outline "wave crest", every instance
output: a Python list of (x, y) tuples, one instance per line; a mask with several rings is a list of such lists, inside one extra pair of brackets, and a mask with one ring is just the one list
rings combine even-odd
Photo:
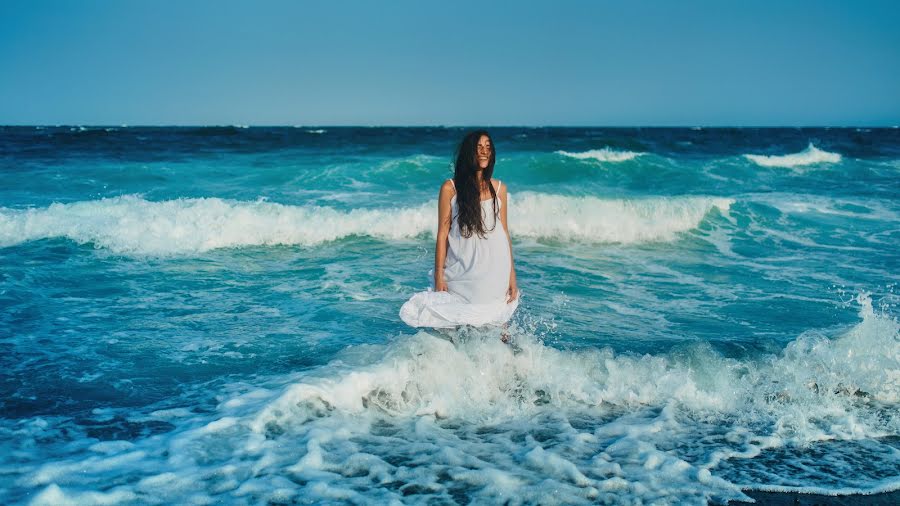
[[(400, 240), (434, 232), (436, 223), (434, 202), (403, 208), (338, 210), (330, 207), (296, 206), (261, 201), (232, 201), (216, 198), (179, 199), (154, 202), (133, 195), (65, 204), (53, 204), (45, 208), (18, 210), (0, 208), (0, 248), (29, 241), (57, 237), (65, 237), (82, 244), (90, 243), (120, 254), (143, 256), (187, 255), (222, 248), (253, 246), (297, 245), (311, 246), (352, 236), (366, 236), (384, 240)], [(516, 210), (511, 215), (510, 229), (515, 236), (546, 239), (627, 243), (674, 240), (677, 233), (696, 227), (713, 207), (726, 211), (733, 201), (729, 199), (702, 197), (663, 197), (631, 200), (563, 196), (525, 192), (510, 196), (510, 204)]]
[(556, 151), (557, 154), (581, 160), (594, 160), (602, 162), (621, 162), (628, 161), (645, 154), (640, 152), (614, 150), (609, 148), (604, 148), (578, 152)]
[(156, 256), (166, 256), (202, 252), (219, 248), (251, 246), (296, 245), (310, 246), (354, 235), (364, 235), (386, 239), (397, 239), (416, 235), (431, 227), (430, 206), (424, 205), (417, 208), (339, 211), (329, 207), (293, 206), (261, 201), (229, 201), (217, 198), (180, 199), (158, 202), (146, 201), (134, 195), (66, 204), (54, 204), (46, 208), (21, 211), (0, 209), (0, 246), (8, 246), (27, 241), (55, 237), (65, 237), (80, 243), (91, 243), (117, 253)]
[[(665, 355), (622, 355), (609, 349), (573, 351), (553, 349), (521, 333), (512, 347), (500, 343), (499, 333), (448, 333), (454, 343), (424, 332), (363, 350), (351, 350), (330, 364), (299, 375), (279, 391), (254, 392), (223, 404), (256, 437), (293, 440), (345, 430), (372, 430), (356, 441), (385, 440), (376, 451), (415, 454), (423, 443), (438, 438), (457, 455), (484, 456), (494, 452), (498, 443), (547, 465), (534, 466), (531, 458), (491, 461), (495, 468), (522, 477), (527, 484), (542, 484), (547, 480), (605, 489), (611, 476), (594, 466), (617, 466), (615, 476), (633, 481), (634, 489), (619, 481), (636, 500), (665, 472), (664, 488), (648, 494), (680, 503), (687, 497), (739, 493), (740, 484), (764, 484), (795, 490), (795, 471), (788, 466), (774, 471), (763, 454), (837, 440), (851, 441), (897, 434), (900, 422), (896, 416), (884, 416), (884, 408), (896, 407), (900, 366), (900, 327), (894, 319), (874, 313), (869, 296), (859, 296), (861, 321), (835, 339), (802, 335), (779, 354), (744, 359), (728, 358), (703, 345)], [(823, 492), (866, 491), (873, 485), (870, 477), (848, 475), (829, 482)], [(828, 473), (829, 465), (857, 456), (851, 444), (845, 455), (837, 448), (821, 466), (798, 458), (810, 472)], [(870, 445), (874, 462), (884, 462), (878, 472), (892, 477), (893, 447)], [(454, 426), (478, 426), (464, 438), (429, 430), (440, 419)], [(349, 451), (314, 452), (318, 471), (323, 462), (344, 460)], [(439, 473), (446, 462), (436, 462), (422, 472)], [(391, 432), (383, 433), (373, 419), (386, 420)], [(900, 482), (890, 477), (879, 485), (896, 489)], [(689, 454), (706, 456), (692, 461), (679, 448), (690, 448)], [(547, 412), (566, 415), (564, 423)], [(408, 427), (400, 438), (398, 427)]]
[[(260, 429), (272, 418), (288, 418), (304, 400), (317, 399), (342, 412), (360, 412), (375, 406), (396, 416), (418, 416), (424, 414), (476, 420), (499, 419), (531, 412), (546, 402), (557, 407), (620, 405), (664, 405), (674, 402), (691, 411), (741, 414), (751, 419), (765, 411), (777, 417), (799, 415), (791, 408), (803, 406), (805, 418), (828, 417), (836, 405), (855, 412), (861, 417), (871, 415), (871, 426), (861, 428), (862, 419), (844, 421), (870, 435), (882, 435), (881, 430), (900, 430), (900, 418), (880, 419), (870, 405), (856, 402), (862, 398), (892, 406), (900, 402), (900, 322), (873, 309), (869, 293), (857, 295), (860, 321), (842, 334), (830, 339), (814, 333), (801, 335), (777, 356), (737, 359), (724, 357), (704, 344), (669, 355), (621, 355), (608, 348), (577, 351), (559, 350), (545, 345), (520, 328), (514, 332), (518, 337), (514, 352), (499, 340), (499, 329), (466, 329), (445, 333), (446, 340), (425, 331), (334, 361), (327, 370), (287, 387), (279, 399), (259, 412), (255, 425)], [(818, 427), (774, 427), (780, 437), (798, 442), (821, 440)], [(742, 413), (749, 405), (759, 408), (757, 413)], [(838, 434), (852, 439), (860, 434)], [(476, 385), (467, 378), (480, 378)]]
[(713, 208), (726, 212), (733, 203), (734, 199), (713, 197), (661, 197), (634, 199), (605, 199), (594, 197), (573, 197), (525, 192), (510, 197), (510, 207), (515, 210), (510, 216), (510, 227), (515, 236), (575, 241), (613, 243), (636, 243), (674, 240), (678, 234), (696, 227)]
[(779, 167), (790, 168), (825, 163), (840, 163), (842, 159), (841, 154), (824, 151), (819, 149), (810, 143), (806, 149), (800, 152), (786, 155), (764, 155), (746, 154), (742, 156), (759, 165), (765, 167)]
[[(779, 353), (730, 358), (703, 344), (658, 355), (619, 354), (609, 349), (562, 350), (542, 344), (533, 333), (512, 326), (513, 344), (500, 343), (500, 330), (464, 330), (439, 337), (425, 332), (393, 338), (382, 344), (349, 346), (329, 363), (256, 383), (228, 383), (213, 411), (164, 410), (127, 417), (128, 422), (177, 422), (174, 431), (128, 441), (97, 443), (83, 452), (26, 465), (18, 484), (44, 488), (32, 503), (144, 501), (225, 503), (242, 501), (250, 493), (268, 493), (279, 502), (291, 500), (367, 503), (453, 502), (549, 504), (704, 504), (746, 498), (740, 489), (778, 490), (836, 495), (900, 489), (896, 473), (896, 449), (890, 440), (900, 431), (897, 409), (900, 375), (900, 323), (873, 310), (869, 295), (858, 296), (860, 322), (834, 339), (805, 333)], [(112, 479), (123, 481), (111, 497), (82, 491)], [(49, 432), (41, 418), (21, 431), (28, 437)]]

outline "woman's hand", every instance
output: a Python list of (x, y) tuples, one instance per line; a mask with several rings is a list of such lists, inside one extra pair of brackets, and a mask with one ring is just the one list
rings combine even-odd
[(434, 291), (439, 292), (444, 291), (448, 291), (447, 283), (445, 281), (442, 273), (440, 273), (436, 275), (435, 274)]
[(510, 282), (507, 292), (507, 303), (510, 303), (514, 301), (518, 298), (518, 290), (516, 282), (513, 278)]

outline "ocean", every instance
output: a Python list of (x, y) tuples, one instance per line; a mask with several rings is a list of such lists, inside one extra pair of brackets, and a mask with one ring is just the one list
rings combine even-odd
[(0, 127), (0, 496), (4, 504), (722, 504), (751, 490), (854, 494), (900, 490), (900, 291), (900, 128), (490, 128), (498, 155), (494, 173), (509, 189), (509, 223), (522, 302), (511, 324), (512, 343), (501, 343), (496, 329), (465, 329), (445, 334), (406, 327), (397, 316), (402, 302), (427, 287), (433, 262), (438, 188), (451, 175), (454, 150), (468, 128), (204, 127), (47, 127)]

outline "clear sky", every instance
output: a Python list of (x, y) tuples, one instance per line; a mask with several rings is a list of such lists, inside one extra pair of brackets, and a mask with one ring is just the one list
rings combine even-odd
[(900, 1), (691, 0), (655, 1), (298, 1), (92, 1), (3, 0), (0, 4), (0, 124), (208, 125), (213, 124), (284, 125), (583, 125), (618, 126), (895, 125), (900, 123)]

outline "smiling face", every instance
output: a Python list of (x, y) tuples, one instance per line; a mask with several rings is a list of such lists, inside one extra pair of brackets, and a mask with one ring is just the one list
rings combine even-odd
[(476, 149), (476, 159), (478, 170), (482, 170), (488, 167), (490, 161), (492, 149), (490, 138), (488, 136), (482, 135), (478, 141)]

